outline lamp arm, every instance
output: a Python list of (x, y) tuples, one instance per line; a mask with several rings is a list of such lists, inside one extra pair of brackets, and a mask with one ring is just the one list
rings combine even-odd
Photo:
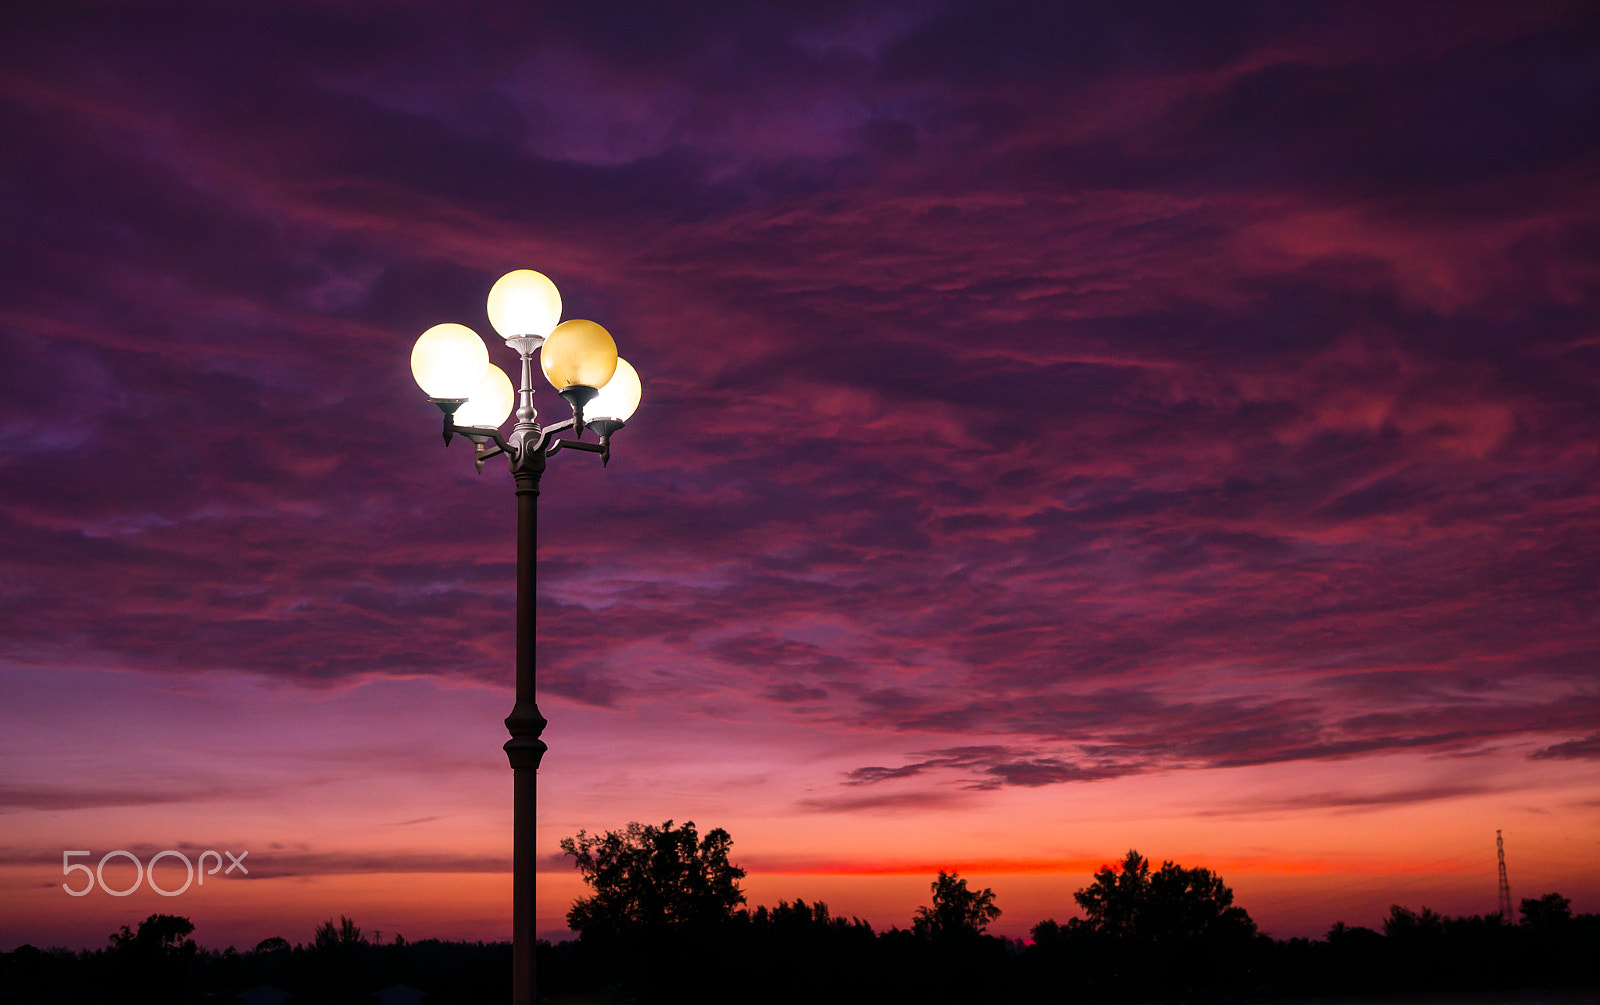
[[(458, 434), (472, 441), (477, 446), (476, 461), (481, 474), (483, 461), (500, 454), (508, 455), (514, 466), (518, 458), (528, 451), (537, 450), (549, 456), (564, 448), (580, 449), (601, 454), (604, 461), (609, 461), (609, 444), (603, 441), (599, 444), (592, 444), (575, 439), (557, 439), (556, 434), (578, 428), (576, 415), (543, 428), (531, 423), (525, 430), (520, 423), (518, 429), (513, 435), (515, 442), (508, 441), (496, 427), (455, 426), (451, 413), (445, 415), (445, 438), (448, 445), (452, 436)], [(498, 448), (492, 451), (484, 449), (490, 440)]]
[(492, 440), (501, 452), (512, 453), (512, 449), (510, 445), (498, 429), (487, 427), (470, 427), (452, 426), (452, 431), (478, 443), (488, 440)]
[(490, 458), (502, 455), (511, 456), (507, 451), (497, 447), (492, 450), (487, 449), (487, 444), (479, 441), (476, 445), (475, 456), (475, 464), (477, 472), (481, 475), (486, 461)]
[(557, 438), (545, 450), (546, 456), (551, 455), (564, 448), (581, 450), (598, 453), (608, 453), (607, 449), (600, 444), (570, 439), (561, 439)]

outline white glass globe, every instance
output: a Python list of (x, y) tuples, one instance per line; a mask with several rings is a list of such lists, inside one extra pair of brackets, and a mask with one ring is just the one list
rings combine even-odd
[(539, 272), (525, 269), (507, 273), (495, 283), (488, 296), (487, 309), (491, 323), (502, 338), (508, 339), (520, 336), (548, 336), (559, 320), (562, 308), (560, 294), (552, 281)]
[(460, 324), (444, 323), (429, 328), (416, 340), (411, 357), (412, 370), (417, 383), (429, 397), (440, 399), (466, 399), (482, 380), (489, 365), (486, 346), (474, 331)]
[(612, 419), (625, 422), (633, 415), (640, 402), (642, 391), (640, 380), (634, 367), (625, 360), (618, 358), (614, 375), (599, 391), (596, 397), (584, 407), (585, 420)]
[(456, 426), (467, 426), (497, 428), (505, 422), (511, 411), (514, 401), (514, 390), (508, 375), (496, 365), (490, 364), (483, 379), (464, 404), (455, 412), (453, 421)]

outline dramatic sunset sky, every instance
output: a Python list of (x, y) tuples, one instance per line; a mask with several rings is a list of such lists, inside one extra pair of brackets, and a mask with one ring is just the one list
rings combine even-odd
[[(343, 913), (382, 937), (509, 938), (511, 775), (500, 747), (512, 696), (515, 500), (503, 464), (477, 475), (409, 374), (411, 342), (439, 321), (467, 323), (510, 365), (484, 314), (489, 286), (514, 267), (543, 270), (563, 290), (567, 316), (604, 323), (644, 378), (644, 402), (604, 470), (592, 454), (555, 456), (541, 499), (540, 696), (550, 747), (540, 778), (540, 932), (558, 938), (580, 883), (557, 849), (562, 836), (670, 819), (730, 830), (751, 905), (803, 896), (884, 927), (905, 926), (941, 867), (996, 890), (1003, 935), (1076, 913), (1070, 893), (1127, 850), (1218, 870), (1266, 932), (1318, 936), (1335, 920), (1375, 926), (1391, 903), (1476, 914), (1496, 909), (1495, 830), (1504, 830), (1513, 898), (1558, 892), (1600, 911), (1600, 17), (1593, 3), (750, 4), (303, 2), (13, 5), (0, 26), (0, 944), (91, 946), (154, 911), (188, 915), (206, 946), (309, 939), (316, 922)], [(62, 852), (245, 851), (249, 877), (217, 875), (177, 897), (64, 893)], [(536, 399), (547, 422), (568, 413), (548, 389)]]

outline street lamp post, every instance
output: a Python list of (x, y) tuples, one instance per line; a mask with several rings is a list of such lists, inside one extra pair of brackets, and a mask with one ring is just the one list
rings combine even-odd
[[(571, 320), (558, 324), (562, 301), (553, 283), (540, 273), (518, 269), (497, 280), (488, 297), (488, 314), (494, 328), (520, 357), (520, 382), (515, 394), (516, 422), (508, 436), (499, 431), (511, 411), (514, 396), (508, 376), (488, 362), (487, 349), (474, 331), (460, 324), (439, 324), (423, 333), (412, 350), (412, 369), (418, 383), (444, 414), (444, 440), (448, 445), (456, 434), (473, 442), (478, 472), (489, 458), (506, 455), (516, 488), (518, 538), (515, 704), (505, 724), (512, 737), (503, 745), (514, 773), (513, 926), (513, 1003), (519, 1005), (536, 1004), (536, 774), (547, 745), (539, 738), (547, 723), (535, 704), (537, 498), (548, 457), (565, 448), (595, 452), (608, 464), (611, 437), (630, 418), (640, 399), (640, 381), (632, 366), (618, 358), (611, 334), (593, 321)], [(572, 408), (573, 417), (541, 428), (533, 402), (533, 354), (542, 350), (540, 364), (547, 378)], [(585, 427), (599, 436), (598, 444), (581, 440)], [(571, 439), (556, 435), (571, 430)]]

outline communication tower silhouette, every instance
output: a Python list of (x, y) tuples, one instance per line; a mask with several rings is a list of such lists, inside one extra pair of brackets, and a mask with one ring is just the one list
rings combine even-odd
[(1505, 923), (1510, 924), (1515, 921), (1508, 881), (1505, 858), (1503, 836), (1498, 828), (1496, 834), (1498, 862), (1498, 912)]

